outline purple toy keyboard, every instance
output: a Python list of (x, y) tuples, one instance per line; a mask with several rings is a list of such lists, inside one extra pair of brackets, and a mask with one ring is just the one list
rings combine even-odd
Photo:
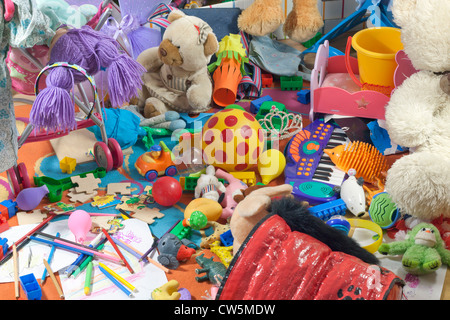
[(336, 167), (331, 160), (323, 151), (326, 148), (332, 148), (350, 141), (343, 130), (331, 124), (316, 120), (292, 137), (285, 149), (286, 163), (285, 172), (285, 183), (293, 185), (293, 193), (298, 199), (308, 201), (310, 205), (314, 205), (338, 199), (338, 195), (333, 189), (333, 187), (342, 185), (346, 173)]

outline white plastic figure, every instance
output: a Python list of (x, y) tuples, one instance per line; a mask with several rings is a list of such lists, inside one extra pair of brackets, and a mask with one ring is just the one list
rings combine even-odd
[(220, 197), (220, 193), (225, 193), (226, 189), (224, 185), (218, 179), (215, 175), (215, 170), (214, 166), (210, 165), (206, 169), (206, 173), (201, 175), (198, 180), (195, 188), (195, 192), (194, 194), (195, 198), (208, 198), (219, 202)]

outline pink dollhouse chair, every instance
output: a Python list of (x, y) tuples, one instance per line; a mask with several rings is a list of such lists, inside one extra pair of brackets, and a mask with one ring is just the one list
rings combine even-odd
[[(329, 55), (329, 43), (328, 40), (318, 47), (314, 68), (311, 74), (310, 89), (311, 87), (311, 98), (309, 118), (312, 122), (317, 116), (317, 114), (331, 114), (385, 120), (385, 107), (389, 100), (389, 96), (377, 91), (367, 90), (361, 90), (361, 87), (357, 85), (348, 72), (346, 65), (345, 59), (348, 58), (349, 67), (356, 78), (359, 78), (358, 62), (356, 58), (344, 55), (332, 56)], [(394, 80), (395, 88), (399, 86), (405, 78), (416, 72), (407, 56), (403, 51), (399, 51), (396, 56), (398, 66), (394, 74)]]

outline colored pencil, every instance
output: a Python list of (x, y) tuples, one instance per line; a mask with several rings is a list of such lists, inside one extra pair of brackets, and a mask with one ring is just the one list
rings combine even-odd
[(14, 272), (14, 277), (15, 291), (15, 295), (16, 299), (19, 298), (20, 294), (19, 287), (19, 269), (18, 260), (17, 249), (15, 243), (12, 246), (13, 254)]
[(122, 291), (129, 297), (133, 297), (133, 294), (124, 286), (110, 274), (103, 268), (100, 266), (99, 265), (99, 270), (112, 282)]
[[(30, 241), (29, 236), (34, 234), (35, 232), (43, 230), (48, 224), (50, 220), (54, 218), (57, 215), (51, 215), (41, 223), (39, 225), (29, 232), (23, 237), (17, 241), (15, 242), (17, 251), (18, 251)], [(7, 262), (12, 256), (12, 248), (10, 247), (7, 252), (0, 261), (0, 265), (1, 265)]]
[(43, 262), (47, 271), (48, 272), (61, 299), (64, 299), (64, 294), (53, 272), (50, 266), (46, 260), (44, 259), (43, 258)]
[[(128, 244), (118, 239), (113, 238), (113, 239), (119, 246), (122, 245), (122, 249), (123, 248), (132, 254), (139, 259), (143, 254), (139, 251)], [(170, 270), (154, 260), (147, 256), (147, 257), (143, 258), (148, 260), (147, 261), (153, 264), (157, 267), (164, 271), (164, 272), (168, 273)]]
[[(48, 259), (48, 262), (51, 263), (56, 247), (53, 245), (51, 248)], [(41, 278), (41, 285), (45, 282), (47, 273), (47, 269), (45, 268), (43, 272), (43, 274)], [(59, 231), (56, 235), (57, 239), (60, 235), (60, 234)]]
[(121, 263), (123, 263), (123, 258), (119, 258), (93, 249), (89, 249), (82, 247), (77, 246), (73, 244), (66, 243), (63, 241), (56, 239), (55, 238), (54, 242), (65, 246), (73, 248), (79, 251), (79, 253), (83, 253), (85, 252), (98, 257), (110, 260)]
[(104, 233), (106, 237), (113, 247), (119, 256), (123, 261), (125, 265), (132, 274), (135, 272), (133, 270), (123, 255), (120, 250), (110, 236), (107, 231), (103, 228), (102, 227), (102, 232)]
[[(64, 273), (70, 276), (73, 272), (87, 257), (86, 255), (82, 254), (74, 261), (74, 262), (65, 269)], [(88, 248), (94, 248), (96, 245), (100, 240), (102, 236), (102, 235), (100, 232), (90, 243), (88, 246)]]
[(29, 236), (31, 240), (33, 240), (44, 243), (57, 246), (73, 252), (82, 253), (92, 256), (93, 255), (114, 261), (116, 262), (123, 263), (121, 260), (111, 256), (103, 254), (99, 252), (92, 251), (88, 251), (88, 249), (80, 249), (79, 247), (73, 246), (68, 245), (62, 242), (62, 243), (57, 241), (59, 240), (52, 241), (35, 237), (33, 236)]
[(130, 283), (114, 271), (108, 267), (104, 264), (100, 262), (99, 261), (99, 265), (103, 268), (115, 278), (132, 291), (136, 291), (136, 288)]
[[(87, 256), (86, 258), (80, 265), (70, 276), (77, 277), (87, 266), (89, 262), (93, 260), (93, 256)], [(99, 249), (103, 248), (104, 244), (104, 243), (98, 246)], [(107, 240), (105, 239), (104, 239), (105, 241)]]
[[(151, 253), (157, 246), (159, 240), (156, 236), (152, 235), (154, 239), (154, 241), (152, 245), (148, 251), (143, 254), (139, 260), (140, 261), (141, 261)], [(173, 230), (176, 226), (181, 220), (179, 220), (167, 231), (166, 231), (164, 235), (168, 233)]]
[(90, 261), (87, 266), (86, 273), (85, 284), (84, 291), (85, 295), (89, 295), (90, 293), (91, 284), (92, 276), (93, 263), (94, 262)]
[(54, 240), (58, 239), (57, 240), (65, 242), (68, 245), (75, 245), (82, 248), (91, 250), (98, 251), (98, 250), (92, 247), (87, 246), (80, 243), (75, 242), (67, 239), (61, 238), (56, 237), (52, 235), (40, 232), (36, 232), (36, 235), (40, 235), (47, 238)]

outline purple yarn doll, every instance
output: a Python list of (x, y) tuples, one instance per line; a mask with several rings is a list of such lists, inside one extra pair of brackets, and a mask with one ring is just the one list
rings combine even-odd
[[(50, 56), (49, 65), (58, 62), (64, 62), (84, 68), (89, 75), (93, 76), (101, 70), (106, 70), (108, 81), (108, 93), (112, 107), (119, 107), (137, 95), (143, 84), (141, 76), (145, 71), (144, 67), (127, 55), (118, 51), (118, 44), (114, 39), (94, 30), (88, 26), (84, 26), (79, 29), (72, 29), (62, 30), (62, 35), (52, 44)], [(86, 80), (85, 76), (72, 68), (60, 67), (51, 68), (46, 80), (46, 88), (39, 92), (32, 107), (30, 114), (30, 121), (36, 129), (46, 128), (52, 130), (72, 130), (76, 128), (74, 104), (70, 92), (76, 84)]]

